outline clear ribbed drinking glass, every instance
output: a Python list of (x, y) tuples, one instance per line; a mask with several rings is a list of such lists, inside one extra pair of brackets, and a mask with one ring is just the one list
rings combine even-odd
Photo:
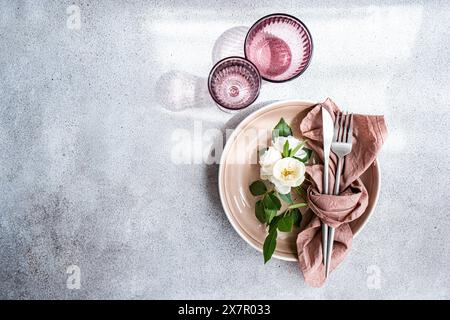
[(209, 92), (214, 100), (222, 110), (231, 112), (245, 108), (254, 102), (257, 98), (259, 94), (261, 85), (261, 77), (259, 72), (255, 65), (246, 59), (239, 57), (228, 57), (218, 62), (212, 69), (209, 75), (208, 82)]
[(255, 64), (259, 71), (263, 79), (272, 82), (282, 82), (290, 80), (298, 76), (306, 70), (310, 62), (313, 48), (312, 38), (306, 26), (298, 19), (292, 16), (285, 14), (271, 14), (260, 19), (251, 27), (246, 37), (245, 44), (245, 54), (246, 58)]

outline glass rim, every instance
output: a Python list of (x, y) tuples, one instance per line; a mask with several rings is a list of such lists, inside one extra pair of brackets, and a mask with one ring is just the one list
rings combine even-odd
[(305, 72), (308, 68), (311, 62), (314, 50), (313, 39), (311, 33), (305, 24), (298, 18), (292, 15), (284, 13), (271, 13), (260, 18), (250, 27), (246, 35), (244, 42), (244, 51), (245, 59), (249, 60), (247, 56), (246, 47), (247, 42), (251, 31), (262, 21), (275, 16), (285, 17), (293, 20), (300, 24), (304, 29), (310, 41), (311, 45), (310, 52), (310, 56), (308, 62), (302, 71), (297, 74), (287, 79), (283, 80), (279, 80), (269, 79), (261, 75), (262, 79), (269, 82), (276, 83), (281, 83), (285, 82), (290, 81), (298, 77)]
[[(214, 102), (224, 109), (232, 111), (234, 110), (236, 111), (244, 109), (248, 107), (257, 100), (259, 96), (262, 83), (262, 77), (258, 69), (254, 63), (244, 57), (236, 56), (229, 56), (220, 60), (214, 64), (210, 71), (208, 78), (208, 90)], [(223, 105), (217, 100), (212, 92), (211, 87), (211, 81), (212, 76), (219, 66), (229, 60), (238, 60), (245, 63), (249, 65), (255, 70), (258, 77), (258, 85), (256, 94), (253, 100), (246, 105), (242, 107), (238, 108), (230, 108)]]

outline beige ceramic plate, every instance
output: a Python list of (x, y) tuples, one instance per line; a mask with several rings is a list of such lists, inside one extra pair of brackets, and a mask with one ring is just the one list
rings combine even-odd
[[(256, 218), (254, 212), (255, 197), (250, 194), (248, 187), (251, 183), (259, 178), (259, 166), (256, 161), (258, 150), (270, 143), (270, 132), (282, 116), (290, 124), (296, 137), (300, 137), (299, 130), (299, 124), (310, 108), (317, 103), (305, 101), (292, 100), (273, 103), (256, 111), (243, 120), (228, 139), (222, 154), (219, 169), (219, 191), (222, 204), (225, 212), (232, 225), (239, 235), (253, 247), (261, 252), (266, 234), (265, 227)], [(364, 226), (372, 212), (376, 204), (379, 192), (380, 174), (376, 161), (361, 177), (369, 193), (369, 204), (367, 209), (361, 217), (351, 223), (351, 228), (356, 236)], [(301, 229), (299, 228), (290, 233), (279, 233), (275, 252), (273, 257), (284, 260), (291, 261), (297, 261), (296, 246), (296, 236)], [(307, 215), (303, 217), (302, 227), (311, 219)]]

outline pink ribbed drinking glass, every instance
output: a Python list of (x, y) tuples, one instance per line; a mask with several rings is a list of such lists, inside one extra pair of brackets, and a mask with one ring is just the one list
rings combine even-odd
[(218, 62), (212, 69), (209, 75), (208, 82), (209, 91), (213, 99), (220, 107), (226, 111), (231, 111), (243, 109), (253, 103), (259, 95), (261, 84), (261, 77), (255, 65), (246, 59), (239, 57), (228, 57)]
[(245, 57), (256, 65), (263, 79), (273, 82), (282, 82), (290, 80), (298, 76), (306, 70), (311, 59), (313, 47), (312, 38), (306, 26), (298, 19), (292, 16), (285, 14), (271, 14), (260, 19), (251, 27), (246, 37), (245, 44)]

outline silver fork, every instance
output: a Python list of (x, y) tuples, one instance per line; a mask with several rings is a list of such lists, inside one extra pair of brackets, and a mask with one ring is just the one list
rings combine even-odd
[[(338, 195), (340, 191), (339, 186), (341, 176), (342, 166), (342, 162), (345, 156), (351, 152), (352, 148), (353, 117), (353, 114), (349, 114), (346, 112), (345, 114), (341, 113), (336, 117), (335, 121), (333, 141), (331, 145), (331, 149), (335, 154), (338, 158), (336, 173), (335, 178), (334, 191), (334, 195)], [(333, 247), (335, 228), (329, 227), (328, 235), (326, 267), (326, 278), (329, 274), (329, 270), (331, 263), (331, 259)]]

